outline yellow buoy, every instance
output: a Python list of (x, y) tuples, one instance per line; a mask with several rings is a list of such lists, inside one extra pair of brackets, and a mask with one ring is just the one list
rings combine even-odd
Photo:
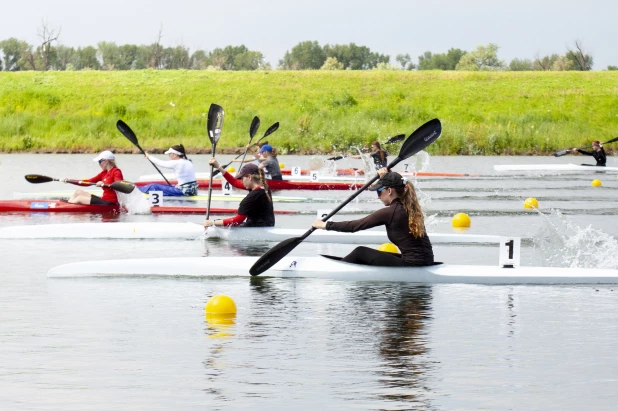
[(534, 198), (527, 198), (524, 202), (524, 208), (529, 209), (534, 209), (538, 208), (539, 204), (537, 200)]
[(232, 298), (225, 295), (219, 294), (210, 298), (206, 305), (205, 310), (206, 314), (235, 314), (237, 310), (236, 305)]
[(279, 163), (279, 167), (282, 169), (284, 169), (285, 166), (284, 163)]
[(465, 228), (470, 227), (471, 221), (470, 217), (467, 214), (463, 213), (457, 213), (452, 219), (452, 227), (457, 228)]
[(602, 182), (600, 180), (596, 179), (591, 182), (592, 187), (593, 186), (596, 187), (600, 187), (602, 186)]
[(399, 254), (399, 250), (394, 244), (390, 243), (384, 243), (378, 247), (378, 250), (384, 252)]
[(236, 171), (237, 170), (233, 167), (230, 167), (226, 170), (230, 173), (232, 173)]

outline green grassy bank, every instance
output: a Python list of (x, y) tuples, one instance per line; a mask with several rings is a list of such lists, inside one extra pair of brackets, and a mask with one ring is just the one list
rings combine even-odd
[(181, 142), (190, 149), (205, 149), (211, 147), (205, 132), (206, 116), (210, 103), (219, 103), (227, 111), (219, 148), (246, 145), (250, 121), (256, 114), (263, 121), (259, 136), (275, 121), (281, 121), (280, 131), (267, 139), (283, 152), (331, 151), (333, 144), (339, 148), (387, 138), (398, 133), (408, 133), (435, 116), (443, 121), (443, 137), (428, 149), (433, 154), (546, 154), (555, 149), (587, 145), (593, 140), (608, 140), (618, 135), (618, 72), (498, 72), (314, 71), (229, 72), (198, 71), (146, 71), (114, 72), (0, 72), (0, 151), (57, 151), (92, 152), (108, 148), (130, 150), (134, 147), (116, 130), (115, 122), (121, 118), (133, 128), (145, 149), (162, 148)]

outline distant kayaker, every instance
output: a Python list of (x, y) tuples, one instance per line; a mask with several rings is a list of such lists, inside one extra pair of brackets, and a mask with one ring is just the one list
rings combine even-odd
[[(246, 145), (247, 152), (248, 156), (243, 159), (234, 159), (230, 161), (233, 163), (242, 163), (255, 162), (256, 166), (262, 161), (262, 157), (259, 151), (263, 146), (268, 145), (268, 140), (263, 142), (255, 143)], [(256, 147), (257, 145), (258, 150), (251, 153), (249, 151), (252, 147)]]
[[(596, 161), (596, 166), (606, 166), (606, 154), (604, 150), (603, 145), (598, 141), (593, 141), (592, 145), (593, 151), (591, 152), (576, 148), (573, 148), (572, 153), (580, 153), (584, 155), (593, 156)], [(590, 165), (588, 164), (581, 164), (584, 165)]]
[[(110, 151), (105, 150), (92, 160), (97, 162), (103, 171), (90, 179), (80, 180), (86, 183), (96, 183), (96, 186), (101, 187), (104, 185), (109, 185), (115, 182), (123, 180), (123, 175), (120, 169), (117, 168), (115, 161), (115, 155)], [(118, 205), (118, 198), (116, 192), (112, 189), (107, 187), (103, 187), (103, 196), (99, 197), (83, 190), (76, 190), (68, 202), (74, 204), (97, 205)], [(66, 183), (68, 178), (61, 180)]]
[(276, 180), (283, 180), (282, 174), (280, 168), (278, 160), (276, 156), (276, 151), (271, 145), (267, 144), (262, 146), (258, 152), (261, 157), (259, 168), (263, 170), (269, 179)]
[(154, 191), (162, 191), (165, 196), (192, 196), (197, 195), (198, 188), (198, 184), (196, 180), (195, 170), (192, 161), (187, 158), (185, 149), (183, 144), (171, 146), (165, 153), (170, 157), (167, 161), (159, 159), (146, 153), (145, 156), (156, 165), (160, 167), (174, 170), (177, 185), (173, 186), (165, 184), (149, 184), (144, 186), (138, 187), (140, 191), (147, 193)]
[[(385, 168), (387, 164), (387, 160), (388, 152), (382, 149), (378, 141), (374, 141), (371, 145), (372, 152), (368, 155), (370, 156), (374, 162), (376, 170), (383, 168)], [(361, 159), (361, 155), (351, 155), (350, 158)]]
[(243, 166), (235, 178), (230, 173), (223, 169), (216, 159), (212, 158), (208, 163), (218, 169), (226, 180), (234, 187), (250, 191), (245, 198), (241, 201), (236, 215), (228, 219), (212, 220), (204, 220), (204, 227), (217, 226), (235, 226), (240, 225), (244, 227), (271, 227), (275, 225), (275, 219), (271, 193), (265, 179), (265, 174), (257, 165), (250, 163)]
[(434, 258), (431, 243), (424, 226), (424, 217), (417, 199), (414, 187), (411, 182), (406, 183), (402, 176), (395, 172), (389, 172), (385, 167), (377, 171), (381, 178), (376, 184), (372, 185), (369, 189), (377, 192), (379, 198), (386, 207), (379, 210), (362, 219), (350, 221), (337, 222), (317, 220), (313, 223), (313, 227), (330, 231), (349, 232), (354, 232), (378, 226), (385, 225), (389, 240), (399, 248), (401, 255), (381, 251), (363, 246), (355, 248), (351, 253), (344, 257), (342, 261), (359, 264), (378, 266), (425, 266), (434, 264)]

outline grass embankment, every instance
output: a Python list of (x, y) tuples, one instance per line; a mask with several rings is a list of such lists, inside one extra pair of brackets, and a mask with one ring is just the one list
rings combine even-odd
[(282, 122), (279, 131), (267, 139), (283, 152), (332, 151), (332, 144), (339, 148), (381, 140), (400, 133), (408, 134), (429, 119), (436, 117), (443, 121), (443, 136), (427, 150), (435, 154), (547, 154), (555, 149), (587, 145), (593, 140), (608, 140), (618, 135), (618, 72), (472, 72), (310, 71), (232, 72), (192, 71), (145, 71), (116, 72), (36, 72), (0, 73), (0, 151), (53, 151), (90, 152), (110, 148), (128, 152), (134, 148), (116, 129), (115, 122), (121, 118), (133, 128), (145, 149), (162, 148), (181, 142), (192, 150), (211, 148), (205, 132), (206, 116), (210, 103), (219, 103), (226, 111), (225, 124), (218, 148), (244, 146), (248, 140), (248, 129), (253, 116), (258, 115), (263, 123), (258, 137), (275, 121)]

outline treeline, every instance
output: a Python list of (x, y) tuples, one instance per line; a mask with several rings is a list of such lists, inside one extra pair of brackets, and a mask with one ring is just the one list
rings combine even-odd
[[(201, 70), (272, 70), (261, 52), (249, 50), (245, 45), (216, 48), (212, 51), (196, 50), (192, 52), (186, 46), (166, 47), (161, 44), (162, 32), (160, 31), (157, 40), (150, 45), (118, 44), (111, 42), (99, 42), (96, 47), (90, 46), (76, 48), (58, 44), (60, 30), (49, 29), (44, 25), (39, 33), (40, 45), (33, 45), (15, 38), (0, 41), (0, 71), (50, 70), (66, 71), (79, 70), (129, 70), (150, 69), (163, 70), (178, 69)], [(451, 70), (474, 71), (567, 71), (571, 70), (588, 71), (593, 68), (593, 57), (585, 51), (581, 42), (577, 41), (563, 54), (537, 55), (532, 58), (514, 59), (508, 64), (499, 58), (497, 44), (480, 45), (471, 52), (452, 47), (445, 53), (434, 53), (428, 50), (419, 57), (415, 63), (409, 54), (398, 54), (395, 59), (397, 64), (390, 64), (390, 56), (371, 51), (368, 47), (353, 43), (320, 46), (317, 41), (303, 41), (287, 51), (277, 67), (284, 70), (367, 70), (371, 69), (390, 70)], [(618, 70), (618, 66), (609, 65), (606, 70)]]

